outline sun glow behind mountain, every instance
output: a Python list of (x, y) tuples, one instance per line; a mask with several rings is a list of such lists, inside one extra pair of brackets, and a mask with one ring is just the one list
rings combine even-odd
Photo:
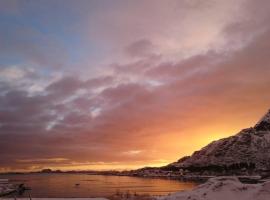
[(234, 134), (244, 127), (252, 127), (259, 117), (269, 108), (270, 62), (269, 58), (270, 42), (269, 12), (270, 4), (267, 0), (257, 2), (250, 0), (230, 1), (178, 1), (174, 0), (124, 1), (120, 0), (110, 1), (79, 1), (0, 0), (0, 167), (0, 171), (34, 171), (46, 168), (69, 170), (79, 170), (128, 169), (146, 166), (162, 166), (191, 153), (212, 141)]

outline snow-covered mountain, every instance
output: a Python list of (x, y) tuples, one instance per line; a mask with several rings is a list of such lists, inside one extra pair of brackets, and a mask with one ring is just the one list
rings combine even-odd
[(270, 170), (270, 109), (265, 115), (254, 127), (245, 129), (241, 131), (237, 134), (233, 136), (215, 141), (214, 141), (200, 150), (195, 152), (190, 156), (182, 158), (176, 162), (169, 165), (169, 167), (184, 168), (202, 168), (207, 170), (215, 169), (220, 166), (227, 169), (229, 168), (232, 169), (246, 168), (256, 170)]

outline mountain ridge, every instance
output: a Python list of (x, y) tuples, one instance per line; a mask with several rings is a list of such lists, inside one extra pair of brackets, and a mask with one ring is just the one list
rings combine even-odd
[(190, 156), (186, 156), (173, 163), (169, 164), (168, 166), (177, 167), (175, 168), (205, 167), (213, 165), (218, 166), (228, 166), (233, 165), (239, 163), (245, 163), (245, 167), (251, 165), (257, 170), (270, 170), (270, 109), (259, 121), (258, 121), (254, 127), (244, 129), (235, 135), (212, 142), (204, 147), (198, 151), (196, 151)]

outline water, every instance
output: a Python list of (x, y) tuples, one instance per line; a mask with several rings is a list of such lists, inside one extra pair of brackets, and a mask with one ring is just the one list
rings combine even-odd
[(26, 186), (31, 188), (32, 190), (26, 192), (18, 197), (29, 197), (29, 193), (33, 197), (52, 197), (59, 198), (64, 197), (68, 198), (75, 197), (105, 197), (110, 196), (116, 193), (117, 191), (122, 192), (126, 192), (128, 191), (132, 194), (136, 192), (138, 194), (161, 195), (165, 195), (171, 193), (182, 190), (189, 190), (195, 187), (198, 184), (191, 182), (183, 182), (175, 180), (162, 179), (150, 178), (128, 177), (124, 176), (106, 176), (98, 175), (76, 174), (32, 174), (0, 175), (0, 178), (7, 178), (13, 183), (24, 183)]

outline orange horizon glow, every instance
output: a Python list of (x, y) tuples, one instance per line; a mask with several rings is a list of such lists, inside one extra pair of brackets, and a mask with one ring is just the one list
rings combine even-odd
[[(29, 166), (28, 169), (18, 169), (14, 170), (6, 169), (1, 169), (0, 173), (1, 172), (5, 173), (8, 172), (32, 172), (39, 171), (43, 169), (59, 170), (64, 171), (81, 171), (94, 170), (98, 171), (109, 170), (115, 170), (120, 171), (137, 169), (145, 167), (159, 167), (164, 166), (176, 161), (182, 157), (190, 155), (195, 151), (200, 149), (211, 142), (222, 138), (231, 136), (237, 133), (242, 129), (241, 127), (249, 123), (241, 123), (241, 120), (233, 120), (235, 127), (231, 128), (225, 124), (206, 127), (202, 127), (195, 131), (186, 135), (190, 135), (190, 138), (186, 141), (192, 141), (192, 143), (184, 142), (181, 146), (183, 154), (181, 156), (180, 147), (178, 152), (176, 147), (175, 149), (175, 153), (169, 153), (168, 155), (163, 153), (163, 151), (161, 155), (164, 157), (170, 158), (170, 160), (161, 160), (163, 159), (152, 161), (145, 161), (117, 162), (106, 163), (104, 162), (88, 163), (90, 162), (81, 163), (70, 160), (63, 158), (34, 159), (32, 160), (17, 160), (16, 163), (29, 163), (37, 161), (42, 161), (51, 162), (54, 164), (31, 166)], [(176, 131), (176, 133), (171, 134), (170, 142), (166, 139), (161, 136), (160, 141), (164, 141), (164, 143), (158, 143), (159, 147), (168, 148), (166, 144), (170, 144), (170, 146), (178, 146), (179, 142), (177, 139), (178, 135)], [(254, 117), (246, 121), (253, 122), (251, 126), (245, 126), (245, 128), (253, 126), (257, 122), (258, 117)], [(209, 135), (204, 134), (204, 137), (200, 139), (196, 139), (200, 133), (210, 133)], [(68, 161), (68, 163), (62, 166), (58, 164), (58, 163), (63, 161)]]

